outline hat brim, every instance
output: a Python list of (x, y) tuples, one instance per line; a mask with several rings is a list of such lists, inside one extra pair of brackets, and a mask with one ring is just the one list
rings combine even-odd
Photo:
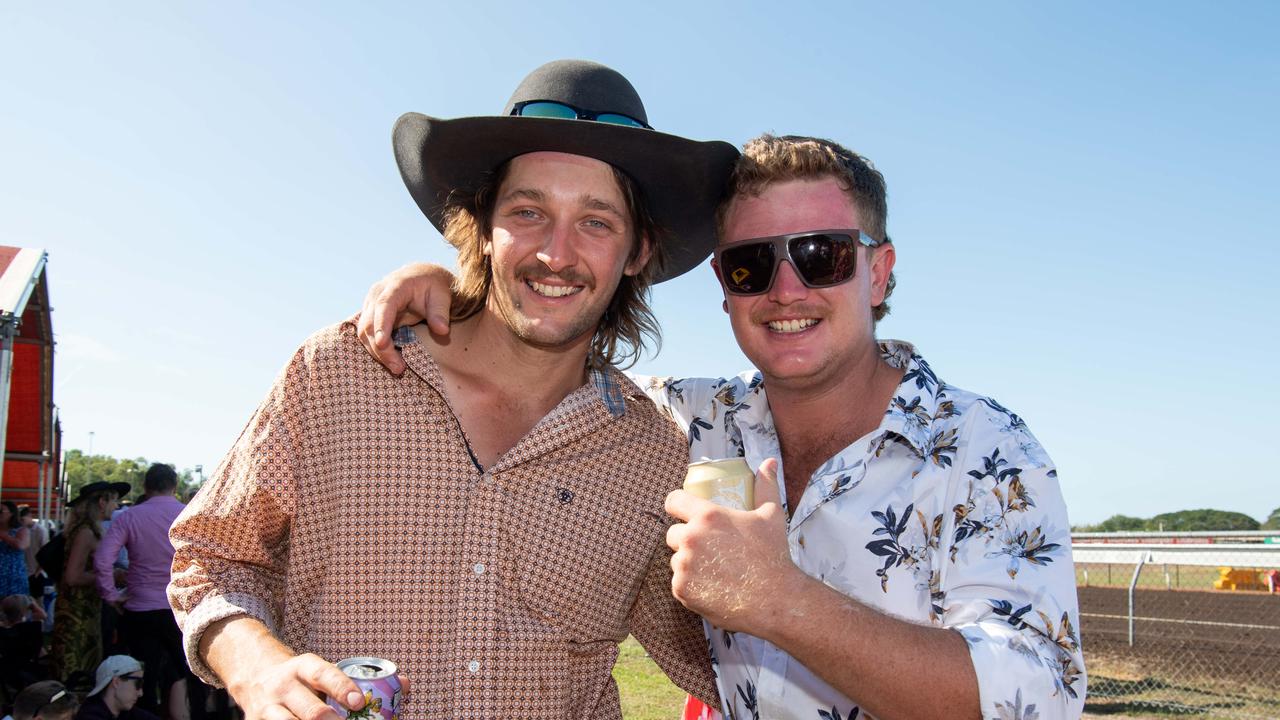
[(722, 141), (695, 141), (655, 131), (591, 121), (523, 117), (491, 116), (442, 119), (409, 112), (398, 119), (393, 132), (394, 152), (403, 180), (421, 210), (438, 230), (443, 231), (443, 215), (450, 191), (476, 189), (488, 173), (515, 156), (538, 151), (554, 151), (596, 158), (625, 171), (643, 189), (654, 219), (666, 232), (667, 264), (654, 282), (661, 282), (683, 274), (708, 258), (716, 244), (714, 213), (739, 152), (733, 145)]

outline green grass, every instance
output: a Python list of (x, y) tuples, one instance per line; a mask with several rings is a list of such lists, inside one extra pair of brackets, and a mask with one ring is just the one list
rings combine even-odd
[(670, 682), (654, 662), (646, 656), (643, 648), (633, 638), (629, 637), (620, 647), (619, 658), (612, 673), (619, 687), (623, 717), (627, 720), (678, 720), (683, 708), (685, 693)]

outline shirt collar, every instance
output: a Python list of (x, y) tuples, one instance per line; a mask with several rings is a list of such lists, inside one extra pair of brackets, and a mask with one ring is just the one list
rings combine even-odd
[(884, 340), (879, 343), (882, 358), (893, 367), (903, 370), (903, 378), (891, 399), (880, 427), (880, 431), (896, 433), (918, 450), (922, 451), (929, 446), (933, 435), (932, 424), (937, 420), (954, 415), (954, 404), (947, 398), (946, 384), (942, 382), (910, 343), (896, 340)]
[[(603, 369), (588, 368), (588, 381), (596, 390), (599, 397), (612, 417), (619, 418), (625, 414), (625, 401), (627, 397), (633, 397), (641, 392), (637, 386), (619, 372), (616, 368), (610, 366)], [(418, 338), (411, 326), (403, 326), (395, 329), (393, 333), (393, 343), (398, 347), (418, 344)]]

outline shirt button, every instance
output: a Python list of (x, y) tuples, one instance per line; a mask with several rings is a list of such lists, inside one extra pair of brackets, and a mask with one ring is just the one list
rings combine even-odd
[(477, 673), (480, 668), (480, 664), (477, 660), (473, 660), (468, 663), (467, 668), (469, 672), (473, 673)]
[(486, 567), (483, 563), (476, 563), (472, 569), (476, 575), (482, 575), (485, 571)]

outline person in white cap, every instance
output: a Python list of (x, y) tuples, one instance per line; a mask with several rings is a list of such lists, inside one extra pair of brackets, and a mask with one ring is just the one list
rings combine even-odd
[(114, 655), (107, 658), (97, 667), (95, 685), (75, 716), (75, 720), (160, 720), (157, 716), (135, 705), (142, 694), (143, 670), (142, 664), (134, 658), (126, 655)]

